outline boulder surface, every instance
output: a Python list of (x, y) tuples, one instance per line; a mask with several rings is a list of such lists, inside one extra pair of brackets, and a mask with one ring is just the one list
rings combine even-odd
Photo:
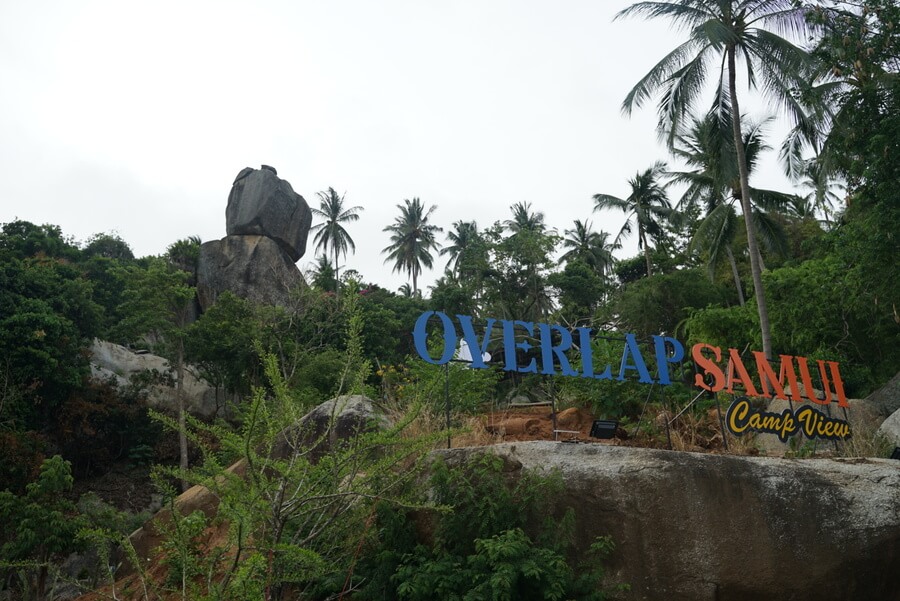
[(226, 232), (228, 236), (246, 235), (267, 237), (275, 240), (295, 264), (304, 254), (313, 215), (303, 197), (296, 193), (288, 182), (279, 178), (273, 168), (264, 166), (260, 170), (246, 168), (239, 173), (231, 189), (226, 210)]
[(238, 296), (260, 304), (285, 306), (289, 304), (291, 290), (305, 284), (301, 272), (275, 241), (263, 236), (243, 235), (231, 236), (201, 244), (200, 252), (197, 292), (200, 305), (204, 312), (212, 306), (219, 294), (229, 291)]
[[(91, 367), (92, 377), (99, 380), (113, 380), (119, 388), (128, 385), (132, 376), (143, 374), (154, 376), (152, 383), (147, 386), (147, 404), (154, 408), (174, 411), (178, 410), (175, 385), (176, 370), (167, 359), (148, 353), (136, 353), (125, 347), (108, 341), (94, 340), (91, 349)], [(185, 371), (183, 391), (186, 411), (205, 419), (215, 417), (218, 411), (216, 392), (207, 382), (194, 374), (188, 365)]]
[(575, 547), (583, 554), (596, 536), (611, 535), (616, 546), (607, 571), (614, 581), (631, 585), (621, 598), (698, 601), (775, 599), (810, 600), (896, 599), (900, 585), (900, 462), (883, 459), (789, 459), (701, 454), (599, 445), (530, 442), (439, 451), (451, 463), (463, 463), (477, 453), (495, 453), (503, 457), (510, 478), (523, 471), (559, 471), (565, 488), (553, 503), (560, 512), (571, 507), (576, 515)]

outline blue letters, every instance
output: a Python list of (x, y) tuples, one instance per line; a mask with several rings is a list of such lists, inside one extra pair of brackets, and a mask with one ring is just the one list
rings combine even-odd
[(521, 373), (537, 373), (536, 360), (532, 358), (528, 365), (524, 367), (518, 367), (516, 357), (516, 349), (521, 349), (527, 351), (531, 349), (532, 345), (526, 340), (519, 342), (515, 342), (515, 327), (520, 326), (526, 329), (530, 337), (534, 337), (534, 324), (530, 322), (502, 320), (503, 334), (505, 357), (505, 363), (504, 370), (509, 371), (517, 371)]
[[(646, 367), (634, 334), (630, 333), (626, 335), (626, 345), (623, 352), (618, 380), (621, 381), (625, 380), (625, 371), (632, 369), (637, 371), (639, 375), (639, 382), (644, 383), (654, 383)], [(633, 356), (634, 364), (628, 366), (627, 361), (629, 353)]]
[(471, 316), (460, 315), (456, 315), (462, 327), (463, 337), (467, 343), (472, 355), (471, 367), (483, 369), (487, 367), (483, 359), (490, 341), (490, 336), (496, 319), (488, 318), (485, 330), (485, 334), (481, 343), (478, 342), (474, 329)]
[[(557, 325), (552, 326), (545, 324), (538, 324), (541, 338), (541, 348), (543, 369), (541, 373), (547, 375), (554, 375), (555, 373), (553, 366), (553, 353), (558, 358), (562, 375), (571, 376), (577, 376), (579, 373), (572, 369), (566, 357), (563, 353), (572, 347), (572, 338), (569, 331)], [(554, 330), (560, 333), (561, 341), (557, 347), (552, 344), (552, 333)]]
[[(456, 347), (457, 336), (454, 325), (448, 316), (442, 312), (427, 311), (420, 315), (416, 322), (413, 334), (415, 348), (421, 358), (429, 363), (440, 365), (449, 362), (453, 357)], [(432, 315), (437, 315), (441, 320), (444, 330), (443, 341), (444, 339), (444, 349), (440, 359), (436, 360), (432, 359), (428, 351), (427, 344), (427, 333), (426, 331), (427, 323)]]
[[(654, 341), (659, 383), (665, 385), (671, 384), (668, 367), (668, 363), (679, 363), (684, 357), (684, 348), (680, 342), (670, 337), (654, 336), (652, 336)], [(667, 342), (672, 344), (673, 352), (672, 357), (668, 357), (667, 346)]]

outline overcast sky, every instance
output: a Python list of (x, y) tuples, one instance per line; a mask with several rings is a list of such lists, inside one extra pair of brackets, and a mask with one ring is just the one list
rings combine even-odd
[[(576, 219), (593, 219), (594, 228), (617, 232), (624, 220), (620, 213), (591, 214), (593, 193), (627, 194), (627, 179), (667, 155), (656, 139), (654, 105), (625, 118), (619, 109), (626, 92), (685, 34), (635, 19), (612, 22), (613, 15), (630, 1), (374, 1), (212, 2), (148, 2), (1, 2), (0, 12), (0, 223), (17, 219), (56, 224), (80, 242), (97, 232), (116, 232), (131, 244), (137, 256), (162, 253), (172, 241), (195, 234), (205, 241), (225, 236), (225, 207), (233, 178), (244, 166), (272, 165), (311, 206), (318, 206), (317, 192), (330, 186), (364, 209), (361, 220), (347, 227), (358, 248), (345, 262), (369, 280), (394, 290), (407, 279), (383, 263), (388, 234), (381, 230), (392, 222), (403, 199), (417, 197), (438, 207), (432, 220), (447, 231), (455, 220), (476, 220), (481, 227), (509, 218), (511, 204), (529, 200), (561, 234)], [(768, 186), (779, 179), (773, 159), (762, 166), (761, 182)], [(440, 257), (419, 281), (428, 284), (439, 276), (445, 261)], [(314, 256), (312, 238), (298, 266), (305, 269)]]

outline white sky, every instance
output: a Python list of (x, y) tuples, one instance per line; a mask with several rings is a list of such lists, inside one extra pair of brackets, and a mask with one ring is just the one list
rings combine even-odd
[[(593, 219), (595, 229), (617, 232), (624, 219), (620, 213), (591, 214), (593, 193), (627, 194), (627, 178), (667, 155), (656, 141), (654, 104), (627, 118), (618, 109), (628, 89), (685, 35), (669, 31), (665, 22), (611, 21), (614, 14), (631, 2), (574, 0), (558, 2), (517, 1), (347, 0), (277, 2), (173, 1), (32, 2), (7, 0), (0, 5), (0, 223), (18, 219), (61, 225), (64, 233), (82, 241), (95, 233), (115, 231), (131, 244), (137, 256), (161, 253), (174, 240), (196, 234), (205, 241), (225, 236), (225, 208), (232, 181), (241, 168), (271, 164), (311, 206), (318, 206), (317, 192), (331, 186), (364, 209), (360, 221), (347, 227), (358, 248), (345, 262), (368, 280), (394, 290), (407, 279), (382, 262), (389, 235), (381, 230), (393, 221), (398, 203), (415, 196), (438, 206), (432, 220), (447, 231), (455, 220), (476, 220), (481, 227), (509, 218), (512, 203), (529, 200), (561, 234), (576, 219)], [(785, 189), (773, 159), (762, 166), (760, 186)], [(440, 256), (419, 281), (427, 285), (439, 276), (446, 261)], [(313, 259), (312, 237), (299, 266), (304, 269)]]

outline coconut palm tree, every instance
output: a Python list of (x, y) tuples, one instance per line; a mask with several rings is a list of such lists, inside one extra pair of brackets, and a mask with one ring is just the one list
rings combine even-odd
[[(630, 91), (623, 104), (623, 111), (629, 113), (659, 91), (663, 92), (658, 109), (660, 130), (667, 133), (670, 145), (684, 119), (693, 109), (705, 86), (710, 69), (718, 73), (714, 106), (726, 103), (730, 105), (732, 131), (739, 172), (742, 210), (745, 215), (751, 215), (751, 201), (747, 163), (742, 140), (741, 115), (737, 91), (737, 71), (739, 58), (743, 63), (750, 89), (758, 88), (785, 108), (795, 121), (804, 119), (803, 111), (792, 93), (806, 84), (804, 71), (810, 60), (807, 53), (773, 31), (804, 36), (810, 29), (806, 19), (806, 9), (792, 0), (674, 0), (667, 2), (638, 2), (617, 14), (616, 18), (636, 15), (648, 18), (668, 18), (676, 25), (690, 30), (690, 38), (664, 57)], [(752, 219), (744, 219), (746, 230), (764, 353), (772, 359), (771, 336), (756, 235)]]
[(346, 194), (339, 196), (333, 188), (329, 187), (327, 191), (321, 191), (317, 193), (320, 200), (320, 207), (311, 209), (315, 216), (322, 218), (325, 222), (315, 225), (310, 229), (315, 232), (316, 251), (320, 249), (327, 254), (329, 250), (333, 253), (334, 265), (335, 292), (339, 292), (339, 260), (340, 254), (346, 256), (348, 249), (355, 251), (355, 243), (342, 224), (359, 220), (358, 212), (364, 209), (359, 206), (345, 208), (344, 201)]
[(560, 257), (559, 264), (577, 259), (582, 261), (593, 269), (600, 276), (606, 275), (611, 269), (615, 261), (611, 251), (618, 249), (620, 245), (608, 241), (609, 233), (604, 231), (598, 232), (593, 231), (590, 221), (583, 222), (575, 219), (573, 229), (564, 230), (565, 237), (562, 241), (562, 245), (569, 250)]
[(467, 222), (459, 220), (453, 224), (453, 230), (447, 233), (447, 237), (450, 245), (446, 246), (440, 250), (440, 255), (450, 255), (446, 268), (451, 270), (454, 274), (458, 276), (460, 272), (460, 264), (466, 265), (471, 254), (476, 250), (475, 247), (480, 243), (480, 236), (478, 230), (477, 223), (473, 221)]
[(594, 210), (618, 209), (627, 215), (625, 222), (614, 240), (616, 246), (636, 228), (638, 235), (638, 246), (644, 253), (648, 277), (652, 275), (652, 266), (650, 255), (649, 238), (659, 239), (664, 234), (663, 223), (668, 221), (673, 223), (677, 221), (678, 215), (671, 206), (664, 185), (660, 181), (665, 171), (666, 165), (662, 162), (657, 162), (643, 172), (639, 172), (628, 181), (632, 191), (627, 198), (623, 199), (607, 194), (595, 194), (593, 198), (595, 202)]
[(393, 224), (385, 227), (383, 231), (391, 232), (391, 244), (381, 251), (388, 254), (385, 262), (394, 261), (393, 272), (407, 271), (412, 280), (413, 294), (418, 295), (417, 281), (423, 266), (430, 268), (434, 265), (430, 249), (438, 250), (439, 246), (434, 235), (443, 229), (428, 222), (429, 218), (436, 208), (435, 204), (427, 209), (417, 196), (411, 200), (405, 199), (403, 205), (396, 205), (401, 212)]
[(531, 212), (531, 202), (523, 201), (510, 206), (513, 214), (513, 218), (505, 221), (506, 227), (515, 234), (524, 231), (529, 231), (538, 233), (542, 233), (546, 230), (545, 219), (543, 212)]
[[(711, 112), (702, 118), (693, 118), (690, 127), (676, 135), (672, 150), (673, 155), (685, 161), (690, 170), (670, 172), (671, 182), (687, 186), (676, 208), (689, 214), (699, 208), (704, 215), (691, 240), (691, 250), (705, 250), (708, 256), (707, 265), (712, 279), (716, 267), (724, 254), (730, 264), (740, 303), (744, 305), (743, 289), (731, 247), (737, 234), (739, 219), (734, 206), (740, 203), (741, 191), (735, 151), (730, 129), (730, 119), (726, 119), (724, 127), (720, 114)], [(750, 187), (751, 197), (755, 200), (751, 217), (762, 244), (771, 252), (782, 254), (787, 250), (787, 240), (783, 227), (765, 211), (789, 212), (796, 199), (793, 195)], [(763, 127), (769, 120), (758, 123), (746, 123), (743, 144), (749, 172), (753, 173), (763, 151), (772, 149), (763, 140)]]

